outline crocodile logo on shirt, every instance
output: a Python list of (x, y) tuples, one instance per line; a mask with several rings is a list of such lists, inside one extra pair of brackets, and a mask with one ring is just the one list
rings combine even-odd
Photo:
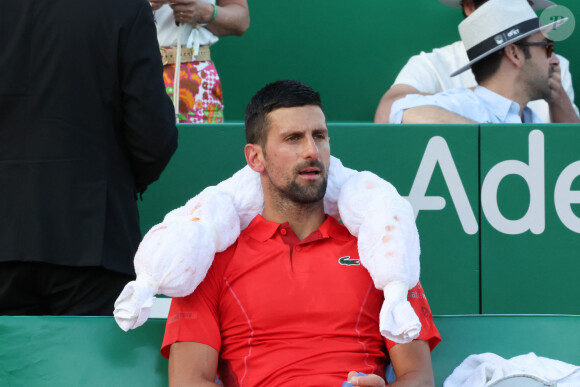
[(351, 257), (349, 256), (344, 256), (338, 259), (339, 264), (348, 266), (355, 265), (360, 265), (360, 260), (358, 259), (351, 259)]

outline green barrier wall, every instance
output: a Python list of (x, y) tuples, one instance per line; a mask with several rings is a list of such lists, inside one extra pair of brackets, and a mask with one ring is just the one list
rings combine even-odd
[[(580, 281), (576, 280), (580, 269), (580, 204), (580, 184), (577, 145), (580, 141), (580, 125), (481, 125), (389, 125), (329, 123), (332, 151), (347, 167), (372, 171), (394, 184), (403, 196), (408, 196), (416, 212), (421, 241), (421, 280), (425, 288), (434, 314), (521, 313), (549, 313), (580, 314), (580, 302), (575, 301), (575, 295), (580, 294)], [(244, 137), (242, 124), (218, 125), (180, 125), (179, 149), (159, 181), (146, 192), (140, 206), (143, 231), (160, 222), (167, 212), (180, 206), (207, 186), (217, 184), (245, 165), (243, 154)], [(527, 222), (526, 212), (530, 204), (530, 197), (534, 198), (532, 215), (545, 217), (545, 227), (538, 235), (524, 229), (510, 235), (502, 228), (501, 217), (518, 223)], [(562, 215), (556, 211), (554, 190), (559, 183), (558, 200)], [(532, 184), (531, 193), (524, 177), (512, 174), (519, 169)], [(498, 221), (493, 219), (493, 204), (497, 203)], [(484, 193), (480, 204), (479, 193), (482, 188), (491, 190), (489, 194)], [(493, 191), (494, 179), (498, 180), (497, 189)], [(538, 182), (544, 181), (543, 188), (537, 189)], [(535, 139), (530, 149), (530, 135)], [(544, 191), (545, 199), (537, 198)]]
[(580, 316), (531, 316), (497, 315), (491, 316), (479, 315), (477, 316), (435, 316), (434, 321), (442, 336), (442, 342), (432, 351), (432, 360), (436, 386), (442, 386), (443, 382), (464, 359), (473, 354), (493, 353), (506, 359), (533, 352), (538, 356), (554, 359), (580, 366), (580, 329)]
[[(428, 51), (459, 40), (457, 25), (462, 19), (461, 11), (441, 5), (437, 0), (394, 1), (386, 0), (371, 0), (363, 2), (322, 0), (318, 1), (297, 0), (289, 2), (265, 0), (249, 0), (251, 26), (243, 37), (223, 37), (212, 49), (212, 55), (222, 79), (226, 121), (243, 120), (243, 110), (253, 94), (267, 83), (277, 79), (299, 79), (309, 84), (321, 93), (328, 119), (332, 121), (372, 121), (379, 101), (409, 57), (423, 50)], [(556, 43), (556, 51), (570, 60), (572, 74), (580, 78), (580, 53), (577, 49), (579, 32), (575, 31), (566, 41)], [(569, 8), (576, 16), (580, 15), (580, 2), (576, 0), (560, 0), (556, 2)], [(580, 90), (580, 83), (575, 80), (576, 90)]]
[(165, 319), (149, 319), (146, 324), (135, 330), (125, 333), (117, 325), (112, 317), (56, 317), (0, 316), (0, 385), (7, 387), (91, 387), (168, 386), (167, 371), (168, 361), (159, 354), (165, 325)]
[[(151, 387), (167, 386), (167, 360), (159, 354), (165, 323), (164, 319), (150, 319), (141, 327), (126, 333), (119, 328), (111, 317), (16, 317), (0, 316), (0, 385), (10, 387), (30, 386), (55, 387), (71, 386), (96, 387), (124, 387), (128, 386)], [(533, 352), (540, 356), (580, 365), (580, 329), (580, 316), (433, 316), (443, 341), (431, 352), (436, 386), (442, 386), (444, 380), (468, 355), (490, 352), (506, 358)]]
[[(541, 126), (537, 131), (534, 126), (483, 125), (481, 132), (481, 168), (483, 221), (481, 229), (482, 301), (482, 313), (580, 313), (580, 303), (577, 298), (580, 291), (580, 190), (580, 156), (578, 145), (580, 141), (580, 127), (568, 125)], [(499, 214), (493, 211), (496, 201)]]

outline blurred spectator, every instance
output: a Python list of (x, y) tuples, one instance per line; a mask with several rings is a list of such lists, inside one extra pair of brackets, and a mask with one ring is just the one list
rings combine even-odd
[(540, 99), (549, 100), (554, 93), (551, 82), (552, 75), (559, 62), (555, 55), (553, 42), (546, 38), (546, 32), (564, 23), (565, 19), (542, 26), (533, 10), (525, 0), (490, 0), (474, 12), (459, 25), (459, 32), (468, 54), (468, 61), (450, 75), (453, 77), (471, 68), (478, 85), (474, 90), (463, 88), (456, 88), (432, 95), (410, 94), (392, 104), (390, 123), (464, 123), (468, 122), (489, 123), (542, 123), (542, 119), (527, 106), (529, 101)]
[[(449, 45), (435, 49), (429, 53), (422, 52), (418, 55), (411, 57), (406, 65), (402, 69), (391, 87), (382, 98), (376, 111), (375, 118), (375, 123), (384, 123), (388, 122), (392, 104), (409, 94), (434, 94), (447, 90), (461, 87), (466, 88), (474, 88), (477, 84), (474, 74), (469, 70), (455, 77), (450, 77), (450, 73), (469, 60), (462, 40)], [(559, 65), (555, 66), (551, 81), (553, 92), (550, 99), (532, 101), (527, 105), (545, 122), (579, 122), (578, 109), (574, 104), (574, 94), (568, 60), (558, 54)], [(443, 4), (463, 10), (464, 16), (468, 16), (487, 0), (438, 0)], [(528, 1), (536, 11), (555, 4), (545, 0)]]
[(176, 149), (177, 139), (173, 108), (163, 86), (161, 61), (150, 4), (143, 0), (54, 0), (3, 0), (0, 15), (0, 169), (0, 215), (4, 224), (0, 232), (0, 314), (19, 315), (112, 315), (114, 301), (127, 282), (134, 278), (133, 257), (141, 238), (136, 197), (158, 178)]
[(222, 86), (215, 66), (210, 57), (210, 46), (218, 41), (218, 36), (243, 35), (249, 26), (250, 20), (247, 0), (197, 0), (157, 0), (151, 2), (154, 12), (157, 29), (157, 35), (162, 55), (164, 67), (164, 81), (168, 95), (173, 98), (174, 88), (175, 66), (177, 53), (178, 35), (181, 30), (181, 68), (179, 84), (179, 105), (178, 120), (183, 123), (220, 123), (224, 121)]

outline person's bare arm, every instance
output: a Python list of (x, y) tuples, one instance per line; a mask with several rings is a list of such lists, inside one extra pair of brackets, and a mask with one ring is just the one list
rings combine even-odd
[(164, 1), (169, 1), (174, 12), (175, 21), (196, 24), (202, 24), (209, 23), (205, 27), (217, 36), (222, 36), (235, 35), (239, 36), (243, 35), (248, 28), (250, 23), (250, 18), (247, 0), (217, 0), (217, 16), (215, 20), (211, 21), (214, 12), (214, 8), (212, 4), (202, 0), (161, 0)]
[(437, 106), (429, 105), (424, 105), (411, 108), (408, 109), (403, 112), (402, 123), (407, 124), (426, 124), (443, 123), (466, 124), (476, 123), (475, 122), (462, 116)]
[(216, 20), (205, 27), (218, 36), (235, 35), (239, 36), (243, 35), (250, 25), (250, 18), (247, 0), (217, 0), (218, 12)]
[(409, 94), (415, 94), (428, 95), (420, 92), (412, 86), (404, 84), (396, 84), (391, 87), (383, 96), (380, 101), (375, 114), (374, 121), (376, 123), (389, 123), (389, 118), (391, 110), (392, 104), (399, 99), (403, 98)]
[[(425, 387), (434, 386), (434, 380), (429, 345), (426, 341), (415, 340), (410, 343), (404, 344), (398, 344), (391, 348), (389, 354), (397, 380), (388, 385), (391, 387)], [(348, 375), (348, 381), (355, 386), (376, 387), (385, 387), (385, 380), (376, 375), (358, 376), (356, 371), (350, 371)]]
[(398, 344), (391, 348), (389, 352), (394, 371), (397, 379), (388, 386), (395, 387), (423, 387), (434, 386), (434, 379), (432, 366), (429, 346), (426, 341), (416, 340), (406, 344)]
[(217, 372), (218, 358), (218, 352), (212, 347), (205, 344), (189, 342), (175, 342), (170, 348), (168, 375), (170, 387), (194, 386), (198, 387), (209, 386), (219, 386), (215, 382)]
[(561, 69), (559, 65), (553, 66), (554, 71), (548, 81), (551, 91), (551, 95), (546, 101), (548, 102), (550, 114), (550, 118), (553, 123), (580, 123), (580, 119), (575, 111), (572, 103), (561, 82)]

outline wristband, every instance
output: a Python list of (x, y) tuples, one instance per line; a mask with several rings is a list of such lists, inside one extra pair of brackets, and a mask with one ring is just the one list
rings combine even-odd
[(217, 17), (217, 15), (218, 9), (216, 4), (212, 4), (214, 8), (213, 10), (213, 14), (212, 17), (208, 23), (208, 24), (213, 22)]

